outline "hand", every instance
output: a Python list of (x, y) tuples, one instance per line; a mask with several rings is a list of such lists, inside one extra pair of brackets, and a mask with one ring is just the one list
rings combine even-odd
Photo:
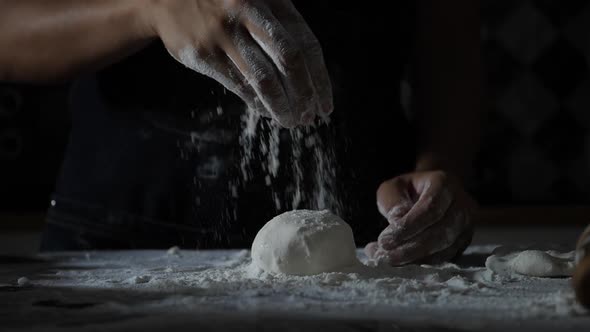
[(146, 7), (144, 16), (150, 31), (158, 35), (174, 58), (188, 67), (219, 82), (242, 99), (249, 108), (261, 111), (285, 127), (312, 123), (316, 116), (325, 116), (332, 112), (333, 106), (331, 85), (323, 58), (321, 46), (290, 0), (151, 0)]
[(394, 266), (412, 263), (420, 263), (435, 264), (450, 260), (461, 254), (470, 243), (473, 233), (472, 216), (476, 206), (475, 201), (463, 189), (459, 181), (449, 174), (441, 171), (412, 172), (387, 181), (381, 184), (377, 192), (377, 202), (380, 213), (387, 218), (390, 225), (380, 234), (377, 242), (370, 243), (364, 248), (368, 257), (381, 261), (385, 261)]

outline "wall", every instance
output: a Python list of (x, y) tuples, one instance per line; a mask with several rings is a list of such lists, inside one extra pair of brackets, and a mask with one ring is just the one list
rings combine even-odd
[(485, 0), (483, 8), (483, 24), (482, 31), (485, 60), (487, 64), (490, 114), (486, 124), (482, 149), (477, 165), (473, 188), (481, 202), (492, 204), (587, 204), (590, 200), (590, 81), (588, 76), (590, 60), (590, 6), (588, 1), (503, 1)]

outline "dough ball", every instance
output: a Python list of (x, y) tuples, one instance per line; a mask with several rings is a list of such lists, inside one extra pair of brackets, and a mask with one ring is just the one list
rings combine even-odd
[(350, 226), (339, 217), (326, 210), (321, 211), (305, 210), (292, 210), (277, 216), (264, 225), (253, 241), (251, 253), (253, 264), (267, 272), (294, 275), (310, 275), (337, 271), (341, 268), (358, 264), (353, 234)]
[(511, 265), (515, 272), (520, 274), (532, 276), (571, 276), (573, 271), (573, 262), (551, 255), (550, 253), (537, 250), (528, 250), (520, 253), (512, 260)]

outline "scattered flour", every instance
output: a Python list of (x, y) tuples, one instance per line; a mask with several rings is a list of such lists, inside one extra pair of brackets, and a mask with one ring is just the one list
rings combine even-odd
[[(347, 319), (383, 319), (394, 320), (415, 319), (425, 326), (452, 326), (457, 329), (472, 330), (482, 326), (492, 327), (504, 324), (536, 324), (541, 318), (544, 330), (583, 330), (590, 321), (584, 310), (575, 302), (569, 279), (521, 277), (517, 279), (504, 279), (484, 267), (462, 267), (452, 264), (391, 267), (370, 262), (360, 250), (356, 252), (362, 265), (346, 270), (302, 276), (268, 273), (251, 263), (250, 251), (206, 251), (184, 250), (181, 257), (167, 255), (165, 251), (96, 252), (90, 262), (81, 254), (64, 253), (43, 255), (52, 264), (44, 266), (24, 266), (0, 276), (0, 284), (14, 280), (25, 271), (35, 271), (35, 284), (39, 286), (23, 292), (6, 292), (2, 295), (4, 303), (14, 303), (14, 310), (40, 310), (30, 306), (31, 299), (55, 300), (59, 303), (103, 303), (76, 313), (95, 317), (102, 322), (105, 315), (126, 317), (135, 316), (141, 317), (183, 314), (191, 316), (198, 313), (239, 313), (256, 316), (265, 313), (283, 315), (309, 315)], [(47, 316), (52, 308), (46, 308), (43, 315), (34, 317), (54, 317), (55, 322), (67, 312), (58, 307), (52, 316)], [(467, 252), (490, 252), (485, 248), (471, 248)]]

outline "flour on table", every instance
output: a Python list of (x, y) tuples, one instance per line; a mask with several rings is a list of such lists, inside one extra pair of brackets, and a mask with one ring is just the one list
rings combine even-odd
[(335, 272), (348, 267), (356, 266), (360, 264), (356, 256), (356, 250), (352, 231), (349, 225), (339, 217), (326, 210), (319, 211), (311, 210), (292, 210), (284, 213), (270, 220), (259, 232), (253, 242), (251, 254), (253, 265), (267, 272), (294, 275), (310, 275), (328, 272)]
[[(307, 276), (268, 273), (254, 268), (248, 250), (185, 250), (180, 257), (167, 255), (165, 250), (153, 251), (104, 251), (93, 253), (90, 261), (86, 260), (83, 253), (51, 253), (42, 255), (43, 263), (19, 264), (18, 268), (5, 270), (0, 275), (0, 286), (10, 287), (1, 296), (7, 312), (2, 319), (3, 327), (22, 321), (22, 317), (57, 326), (71, 326), (71, 321), (100, 322), (100, 326), (76, 327), (80, 331), (107, 329), (118, 322), (127, 322), (128, 317), (138, 317), (132, 321), (145, 323), (145, 330), (154, 330), (146, 317), (156, 317), (165, 323), (164, 331), (170, 331), (172, 322), (186, 323), (175, 316), (195, 317), (200, 324), (216, 313), (221, 313), (225, 319), (230, 319), (233, 312), (257, 319), (266, 315), (287, 315), (291, 317), (307, 317), (363, 321), (378, 320), (418, 322), (420, 326), (452, 327), (456, 330), (509, 330), (516, 324), (523, 331), (584, 331), (590, 323), (590, 316), (575, 300), (570, 280), (561, 278), (538, 278), (526, 277), (502, 280), (484, 267), (462, 267), (452, 264), (429, 266), (410, 265), (401, 267), (371, 266), (360, 249), (356, 253), (363, 264), (348, 271), (323, 273)], [(24, 291), (11, 291), (14, 281), (25, 274), (35, 283)], [(56, 300), (57, 307), (39, 307), (30, 305), (36, 300)], [(63, 308), (63, 304), (100, 303), (82, 310)], [(472, 247), (466, 253), (490, 254), (489, 247)], [(136, 282), (136, 276), (150, 276), (149, 282)], [(134, 328), (113, 328), (113, 330), (139, 330)], [(111, 316), (113, 320), (106, 323), (104, 318)]]
[(546, 251), (538, 250), (526, 250), (522, 251), (505, 247), (501, 247), (496, 249), (486, 261), (486, 267), (491, 270), (499, 274), (506, 275), (521, 275), (537, 277), (564, 277), (572, 275), (575, 267), (574, 258), (575, 254), (574, 251), (563, 253), (551, 250)]

